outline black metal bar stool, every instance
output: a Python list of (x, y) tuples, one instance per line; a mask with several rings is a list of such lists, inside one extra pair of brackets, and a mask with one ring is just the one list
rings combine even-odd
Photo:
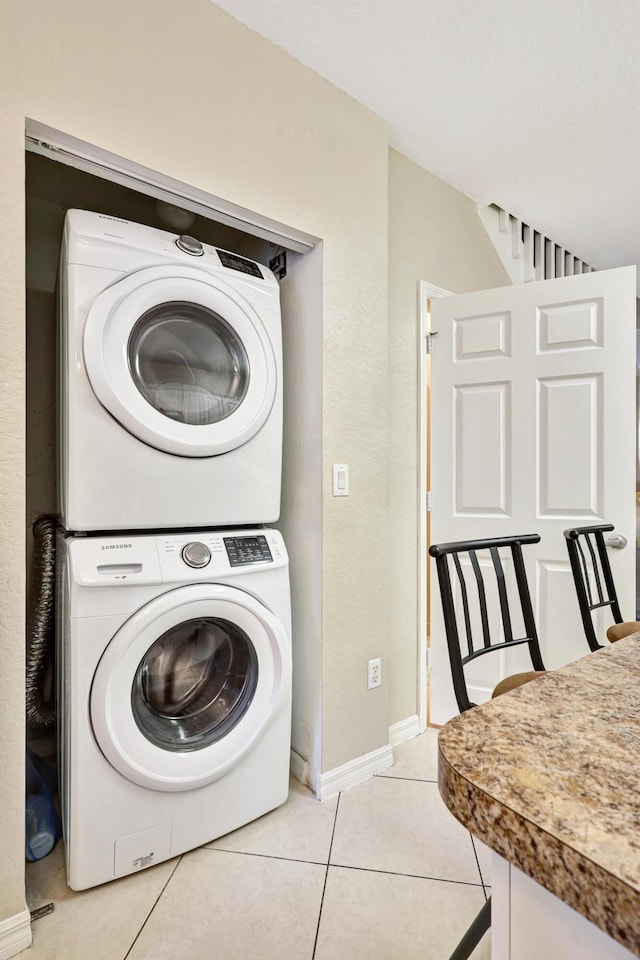
[(592, 616), (594, 610), (609, 607), (615, 623), (607, 629), (606, 635), (611, 643), (640, 630), (640, 621), (624, 621), (620, 609), (608, 555), (604, 534), (615, 530), (611, 523), (566, 529), (564, 533), (582, 621), (588, 645), (593, 652), (604, 646), (597, 639)]
[[(523, 545), (538, 543), (541, 538), (536, 534), (431, 545), (429, 552), (436, 563), (454, 691), (460, 713), (475, 706), (469, 696), (464, 667), (479, 657), (513, 647), (527, 645), (533, 670), (512, 675), (501, 680), (493, 690), (492, 697), (505, 693), (534, 679), (545, 672), (540, 650), (522, 551)], [(452, 954), (449, 960), (467, 960), (491, 924), (491, 900), (490, 896)], [(509, 577), (500, 550), (507, 551), (513, 566), (513, 578)], [(500, 616), (493, 615), (488, 596), (495, 598)], [(514, 632), (516, 617), (518, 626), (523, 625), (524, 635)]]

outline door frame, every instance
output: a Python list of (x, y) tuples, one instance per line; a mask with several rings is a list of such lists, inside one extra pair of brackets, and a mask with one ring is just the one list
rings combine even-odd
[(427, 537), (426, 533), (427, 521), (427, 429), (428, 425), (427, 408), (427, 362), (428, 324), (427, 301), (435, 298), (452, 295), (453, 292), (424, 281), (419, 281), (417, 290), (418, 304), (418, 418), (418, 485), (417, 489), (418, 511), (418, 536), (417, 540), (418, 562), (417, 566), (418, 586), (417, 673), (417, 712), (419, 720), (419, 729), (422, 734), (427, 728), (427, 591)]

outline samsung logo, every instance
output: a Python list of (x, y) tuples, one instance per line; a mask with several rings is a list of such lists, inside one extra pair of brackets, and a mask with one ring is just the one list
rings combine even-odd
[(103, 550), (126, 549), (132, 548), (132, 543), (120, 543), (116, 544), (110, 544), (102, 545), (101, 548)]

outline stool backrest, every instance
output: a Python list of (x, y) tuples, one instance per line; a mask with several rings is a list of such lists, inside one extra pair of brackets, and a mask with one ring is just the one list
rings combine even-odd
[(602, 524), (568, 529), (564, 531), (580, 612), (587, 641), (592, 652), (603, 647), (597, 640), (591, 612), (608, 606), (616, 623), (624, 622), (620, 610), (603, 533), (611, 532), (615, 527), (611, 524)]
[[(544, 671), (521, 546), (540, 542), (539, 534), (525, 535), (431, 545), (429, 552), (436, 563), (454, 691), (461, 713), (476, 705), (469, 698), (464, 669), (465, 665), (481, 656), (515, 646), (527, 644), (534, 670)], [(511, 588), (500, 553), (501, 549), (510, 551), (516, 589)], [(489, 611), (488, 590), (497, 597), (500, 617), (492, 616)], [(524, 636), (514, 636), (514, 623), (524, 628)], [(457, 617), (456, 606), (461, 616)]]

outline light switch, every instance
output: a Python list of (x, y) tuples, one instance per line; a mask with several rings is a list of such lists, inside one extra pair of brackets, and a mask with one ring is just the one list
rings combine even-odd
[(333, 496), (349, 496), (349, 471), (348, 464), (333, 464)]

